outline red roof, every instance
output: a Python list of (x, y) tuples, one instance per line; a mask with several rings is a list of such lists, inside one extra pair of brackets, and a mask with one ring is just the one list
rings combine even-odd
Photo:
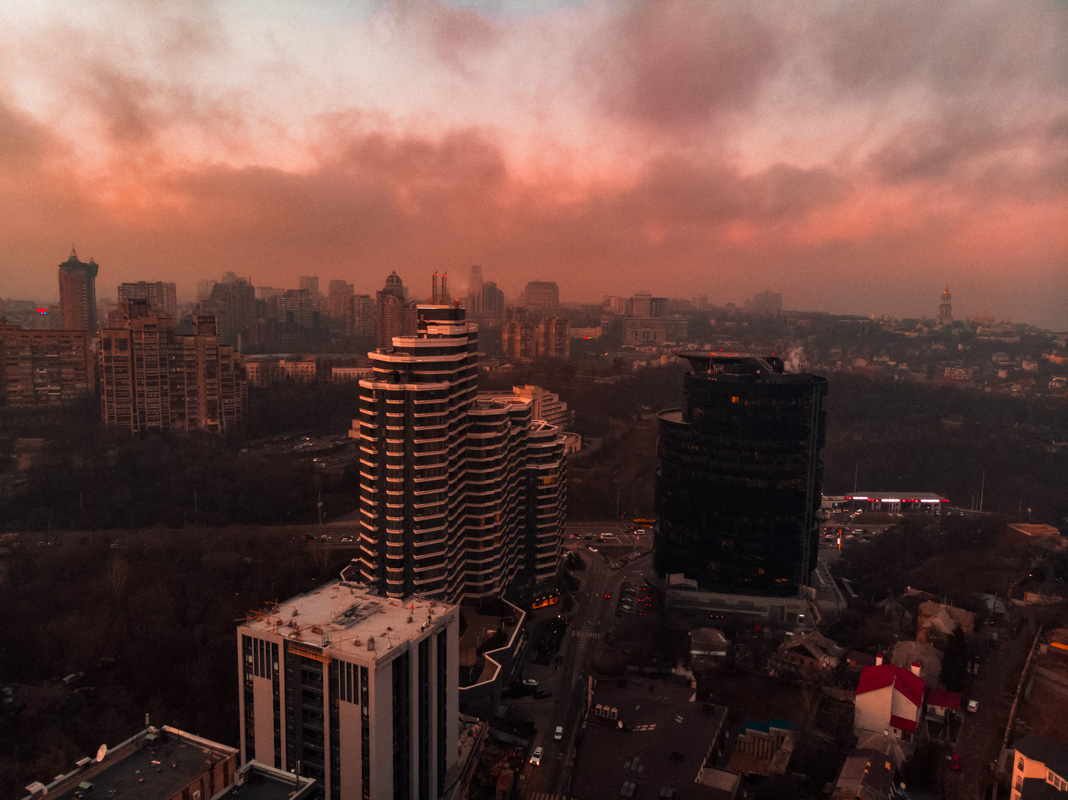
[(908, 700), (918, 707), (923, 703), (924, 681), (910, 671), (894, 665), (885, 664), (867, 667), (862, 670), (858, 686), (854, 694), (858, 695), (892, 686)]
[(959, 709), (961, 702), (961, 694), (943, 689), (931, 689), (927, 696), (927, 705), (934, 706), (950, 709)]
[(890, 726), (900, 730), (912, 732), (916, 730), (917, 726), (917, 721), (895, 715), (891, 715), (890, 720)]

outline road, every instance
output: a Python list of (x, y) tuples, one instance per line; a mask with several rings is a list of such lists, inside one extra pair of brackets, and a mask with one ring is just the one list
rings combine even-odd
[[(638, 581), (649, 562), (648, 554), (618, 570), (612, 570), (601, 553), (600, 544), (581, 537), (609, 532), (618, 538), (607, 540), (604, 544), (646, 549), (651, 545), (651, 534), (630, 534), (616, 521), (611, 522), (568, 524), (567, 550), (582, 553), (586, 568), (573, 573), (580, 581), (580, 587), (574, 596), (574, 606), (568, 614), (568, 629), (560, 649), (550, 665), (523, 664), (523, 676), (539, 680), (539, 689), (552, 693), (546, 699), (517, 701), (532, 718), (538, 733), (530, 748), (542, 747), (544, 752), (540, 766), (527, 764), (521, 774), (521, 796), (530, 800), (539, 800), (543, 797), (559, 797), (566, 792), (573, 764), (576, 737), (582, 720), (583, 694), (587, 677), (613, 624), (615, 608), (624, 580)], [(533, 624), (556, 614), (550, 609), (543, 609), (533, 614)], [(557, 726), (564, 728), (563, 741), (555, 741), (553, 734)]]

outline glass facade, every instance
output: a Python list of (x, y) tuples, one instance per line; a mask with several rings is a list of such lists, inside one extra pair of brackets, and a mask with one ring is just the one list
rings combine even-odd
[(826, 379), (810, 374), (785, 374), (780, 358), (686, 352), (692, 370), (684, 378), (684, 408), (666, 410), (659, 414), (658, 471), (656, 477), (657, 522), (655, 564), (659, 574), (682, 573), (707, 591), (765, 596), (796, 596), (816, 565), (822, 466), (819, 454), (824, 442), (822, 399), (827, 393)]

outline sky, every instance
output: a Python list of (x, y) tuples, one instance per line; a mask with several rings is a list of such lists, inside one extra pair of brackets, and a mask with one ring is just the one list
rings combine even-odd
[(997, 318), (1068, 330), (1068, 2), (1058, 0), (824, 0), (589, 2), (579, 0), (206, 2), (41, 2), (0, 4), (0, 297), (46, 300), (58, 297), (57, 266), (73, 247), (99, 263), (98, 296), (109, 297), (124, 280), (176, 280), (180, 296), (193, 297), (196, 281), (232, 270), (260, 285), (296, 287), (300, 274), (344, 279), (369, 294), (395, 269), (416, 296), (429, 295), (432, 272), (447, 271), (455, 295), (475, 263), (512, 298), (531, 280), (556, 280), (564, 303), (640, 292), (739, 303), (764, 290), (779, 291), (788, 309), (931, 318), (947, 284), (959, 319), (985, 311)]

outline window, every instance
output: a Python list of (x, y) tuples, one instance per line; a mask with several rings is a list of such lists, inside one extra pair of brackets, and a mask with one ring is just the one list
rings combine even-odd
[(634, 797), (637, 787), (637, 783), (630, 781), (624, 781), (620, 790), (619, 797), (630, 798)]

